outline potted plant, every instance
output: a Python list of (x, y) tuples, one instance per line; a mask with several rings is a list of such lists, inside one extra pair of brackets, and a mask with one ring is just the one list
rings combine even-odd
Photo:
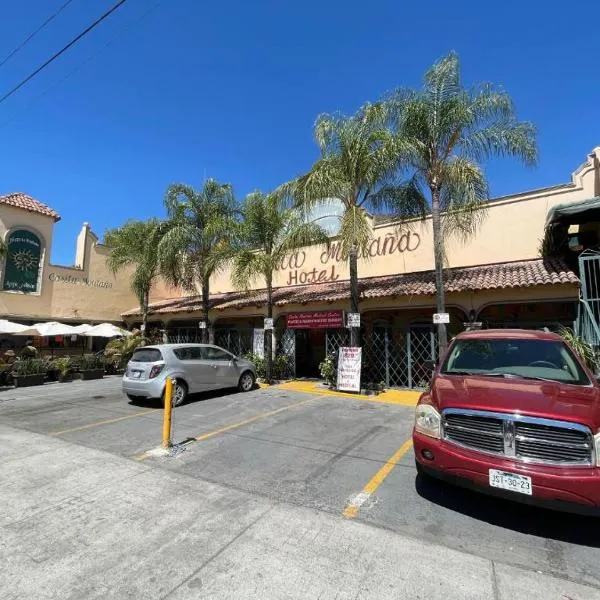
[(56, 374), (56, 379), (60, 382), (68, 382), (73, 380), (73, 366), (70, 357), (66, 356), (66, 357), (57, 358), (53, 360), (51, 364), (52, 368)]
[(25, 387), (29, 386), (42, 385), (45, 379), (47, 369), (47, 365), (45, 361), (41, 359), (25, 359), (14, 362), (13, 376), (15, 387)]
[(81, 357), (80, 364), (80, 369), (83, 380), (102, 379), (104, 375), (104, 360), (102, 357), (95, 354), (86, 354)]

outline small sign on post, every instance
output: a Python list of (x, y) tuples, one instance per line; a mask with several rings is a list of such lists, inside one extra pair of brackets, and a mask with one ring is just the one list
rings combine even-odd
[(360, 392), (361, 367), (362, 357), (362, 348), (358, 347), (339, 347), (337, 378), (337, 390), (344, 391)]
[(360, 313), (347, 313), (347, 327), (350, 328), (358, 328), (361, 326), (361, 322)]
[(273, 318), (269, 318), (267, 317), (265, 318), (264, 319), (264, 329), (267, 330), (272, 330), (274, 322), (273, 323)]
[(450, 316), (449, 313), (437, 313), (433, 314), (433, 323), (436, 324), (449, 324), (450, 320)]
[(198, 327), (201, 329), (206, 329), (206, 322), (202, 320), (203, 321), (199, 321)]

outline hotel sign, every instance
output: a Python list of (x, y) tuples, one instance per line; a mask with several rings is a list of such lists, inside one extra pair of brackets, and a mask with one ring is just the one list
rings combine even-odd
[(6, 241), (7, 249), (7, 255), (3, 286), (3, 290), (30, 293), (34, 293), (38, 291), (42, 245), (39, 237), (31, 231), (25, 230), (16, 230), (11, 232)]
[[(277, 265), (277, 271), (287, 271), (286, 286), (309, 284), (327, 283), (337, 281), (340, 276), (336, 268), (336, 263), (347, 262), (348, 256), (343, 250), (341, 241), (335, 241), (322, 251), (319, 258), (320, 265), (307, 264), (307, 252), (301, 249), (293, 252), (282, 259)], [(389, 232), (385, 235), (381, 235), (371, 240), (359, 253), (359, 258), (366, 260), (393, 255), (397, 255), (415, 251), (420, 245), (421, 239), (418, 233), (413, 231), (408, 231), (400, 235)]]
[(343, 311), (339, 310), (337, 311), (324, 311), (306, 312), (292, 313), (287, 316), (287, 327), (295, 329), (315, 329), (344, 328), (344, 318)]

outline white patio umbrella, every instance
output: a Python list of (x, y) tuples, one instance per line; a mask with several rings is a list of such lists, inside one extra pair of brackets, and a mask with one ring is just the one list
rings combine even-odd
[(34, 336), (49, 337), (67, 335), (71, 335), (74, 329), (72, 326), (57, 322), (47, 322), (45, 323), (37, 323), (32, 326), (28, 327), (23, 331), (18, 332), (18, 335), (29, 335)]
[(23, 331), (27, 330), (30, 326), (23, 325), (9, 321), (4, 319), (0, 319), (0, 334), (18, 334)]
[(89, 324), (79, 324), (81, 325), (74, 326), (73, 329), (72, 334), (76, 334), (80, 335), (84, 334), (92, 328), (93, 326)]
[(131, 332), (120, 328), (112, 324), (108, 323), (102, 323), (91, 328), (83, 335), (90, 337), (103, 337), (107, 338), (118, 337), (122, 337), (131, 335)]

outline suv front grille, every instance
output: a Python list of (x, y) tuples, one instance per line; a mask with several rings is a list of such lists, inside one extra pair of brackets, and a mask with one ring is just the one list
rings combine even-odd
[(526, 462), (561, 465), (590, 466), (595, 460), (592, 434), (588, 428), (580, 424), (508, 414), (457, 409), (447, 409), (443, 414), (443, 435), (444, 439), (461, 446)]

